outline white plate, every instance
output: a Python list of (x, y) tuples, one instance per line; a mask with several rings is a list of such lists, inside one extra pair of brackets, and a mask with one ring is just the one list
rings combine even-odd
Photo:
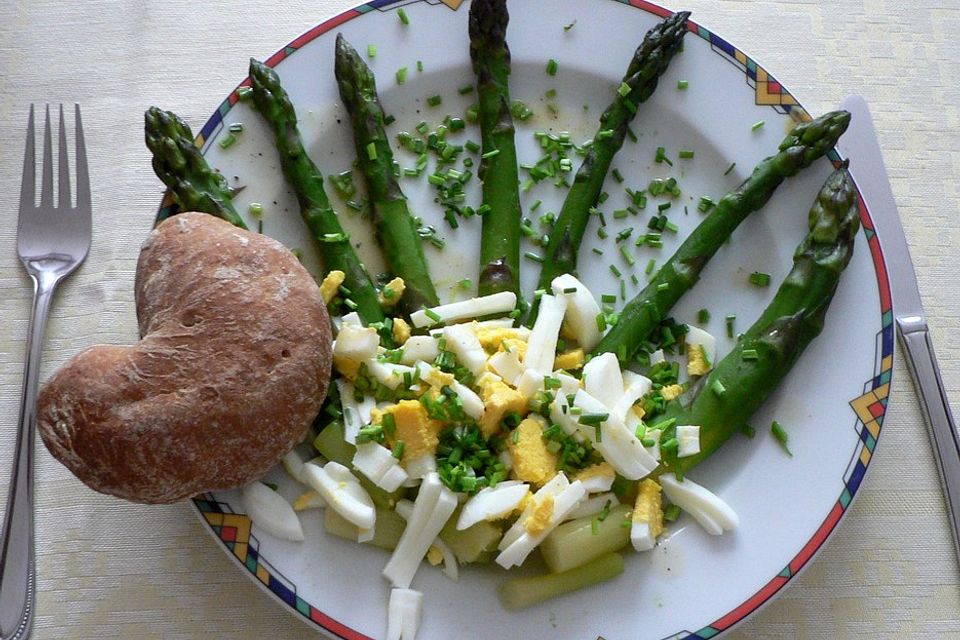
[[(739, 622), (774, 596), (810, 559), (837, 524), (859, 487), (879, 434), (889, 388), (893, 352), (889, 289), (878, 243), (864, 209), (864, 231), (831, 308), (824, 333), (812, 343), (783, 385), (756, 415), (757, 439), (736, 438), (690, 475), (723, 496), (741, 516), (739, 530), (715, 539), (683, 517), (652, 553), (628, 554), (626, 572), (614, 581), (519, 612), (504, 611), (494, 589), (505, 573), (497, 567), (465, 567), (456, 585), (431, 567), (421, 569), (414, 586), (427, 594), (420, 638), (597, 638), (615, 639), (710, 638)], [(717, 198), (745, 178), (755, 163), (773, 152), (794, 121), (808, 117), (785, 90), (743, 53), (693, 23), (685, 45), (632, 125), (641, 140), (626, 143), (614, 162), (625, 178), (623, 185), (608, 177), (606, 210), (611, 239), (599, 241), (594, 217), (581, 252), (581, 275), (595, 294), (619, 292), (609, 263), (645, 282), (644, 268), (651, 257), (662, 263), (700, 218), (696, 205), (701, 194)], [(375, 43), (378, 54), (371, 62), (386, 111), (397, 118), (388, 131), (412, 130), (422, 118), (435, 127), (446, 114), (462, 115), (472, 98), (456, 91), (474, 81), (468, 58), (467, 7), (456, 0), (380, 1), (347, 12), (313, 29), (270, 59), (296, 106), (309, 153), (326, 175), (350, 168), (355, 152), (333, 76), (333, 41), (339, 30), (360, 50)], [(666, 11), (649, 3), (608, 0), (510, 0), (511, 95), (528, 103), (538, 115), (517, 127), (520, 162), (532, 162), (541, 155), (531, 133), (536, 130), (569, 131), (577, 142), (591, 137), (637, 43)], [(320, 511), (302, 513), (306, 543), (284, 543), (250, 526), (235, 490), (197, 497), (193, 503), (222, 546), (272, 594), (308, 623), (345, 638), (384, 637), (388, 586), (380, 574), (388, 554), (324, 535)], [(832, 165), (826, 158), (785, 183), (763, 209), (749, 218), (712, 260), (701, 282), (673, 311), (679, 322), (695, 322), (697, 310), (706, 306), (713, 315), (707, 329), (725, 337), (724, 316), (734, 312), (738, 331), (749, 327), (776, 289), (747, 285), (749, 272), (768, 272), (777, 284), (789, 270), (793, 250), (805, 233), (807, 210)], [(242, 212), (254, 201), (264, 204), (264, 232), (302, 251), (306, 266), (319, 275), (318, 256), (280, 172), (276, 154), (263, 122), (234, 92), (202, 130), (207, 159), (236, 185), (246, 185), (235, 201)], [(660, 250), (630, 247), (637, 259), (632, 270), (613, 248), (613, 234), (632, 224), (643, 234), (654, 199), (640, 217), (616, 221), (610, 212), (627, 204), (623, 188), (644, 189), (653, 177), (677, 176), (684, 196), (668, 213), (681, 229)], [(443, 251), (426, 248), (441, 296), (449, 300), (460, 277), (476, 279), (479, 219), (462, 221), (457, 231), (446, 225), (424, 178), (401, 182), (416, 212), (448, 241)], [(333, 199), (372, 273), (382, 268), (367, 222)], [(542, 199), (537, 214), (558, 210), (564, 193), (546, 180), (521, 196), (525, 211)], [(787, 457), (766, 428), (775, 418), (788, 429), (793, 458)], [(233, 121), (246, 127), (236, 144), (224, 151), (215, 143)], [(278, 468), (269, 476), (291, 500), (300, 491)], [(539, 265), (523, 259), (523, 284), (531, 291)], [(552, 118), (545, 107), (544, 92), (556, 88), (559, 114)], [(674, 166), (653, 163), (656, 147), (664, 146)], [(394, 76), (399, 67), (409, 68), (407, 83), (399, 87)], [(468, 200), (478, 206), (478, 180), (471, 181)], [(479, 131), (470, 126), (457, 140), (479, 140)], [(544, 73), (550, 57), (560, 64), (555, 78)], [(413, 165), (413, 155), (397, 150), (402, 167)], [(442, 94), (442, 106), (430, 108), (425, 98)], [(679, 160), (679, 149), (695, 149), (693, 160)], [(411, 19), (403, 26), (395, 10), (402, 5)], [(628, 297), (640, 289), (627, 280)], [(593, 246), (606, 250), (602, 258), (590, 252)], [(721, 354), (733, 344), (722, 336)]]

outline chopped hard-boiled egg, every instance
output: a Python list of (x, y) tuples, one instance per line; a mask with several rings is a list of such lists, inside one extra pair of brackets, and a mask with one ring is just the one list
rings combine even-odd
[(484, 437), (488, 437), (500, 431), (503, 418), (510, 413), (525, 414), (527, 410), (527, 402), (525, 398), (520, 392), (504, 383), (498, 376), (489, 372), (485, 372), (477, 380), (477, 384), (481, 389), (480, 395), (483, 401), (485, 409), (480, 425)]
[(377, 355), (377, 348), (379, 344), (379, 336), (374, 328), (358, 326), (351, 324), (342, 324), (334, 345), (333, 354), (335, 358), (350, 360), (358, 363), (373, 358)]
[(696, 455), (700, 452), (700, 427), (695, 425), (679, 425), (675, 428), (678, 445), (677, 456), (680, 458)]
[(444, 486), (436, 473), (430, 473), (425, 476), (421, 485), (406, 527), (389, 561), (383, 571), (383, 575), (396, 587), (408, 588), (423, 558), (439, 533), (457, 506), (457, 497)]
[(391, 333), (394, 340), (397, 344), (403, 346), (411, 336), (411, 327), (403, 318), (395, 317), (392, 321)]
[(662, 430), (658, 429), (652, 429), (645, 432), (643, 439), (651, 444), (645, 446), (646, 449), (655, 460), (661, 461), (660, 442)]
[(338, 270), (331, 270), (324, 278), (320, 286), (320, 293), (325, 303), (329, 304), (332, 299), (336, 297), (339, 292), (339, 288), (345, 280), (345, 272)]
[(300, 521), (293, 508), (281, 495), (261, 482), (257, 481), (245, 486), (241, 493), (241, 502), (245, 511), (254, 524), (273, 536), (286, 540), (297, 541), (304, 541), (304, 534)]
[(499, 483), (494, 487), (486, 487), (470, 498), (465, 502), (461, 511), (456, 525), (458, 530), (464, 530), (479, 522), (484, 521), (496, 520), (507, 516), (517, 509), (529, 492), (528, 484), (518, 481), (505, 481)]
[(587, 351), (592, 350), (600, 340), (602, 336), (597, 324), (597, 317), (602, 312), (594, 296), (583, 283), (571, 274), (565, 274), (555, 277), (551, 284), (551, 288), (555, 296), (563, 296), (567, 301), (567, 306), (564, 324), (574, 336), (580, 346)]
[(390, 449), (375, 442), (369, 442), (356, 445), (356, 451), (352, 460), (353, 467), (362, 473), (375, 484), (386, 491), (391, 492), (399, 488), (408, 478), (407, 473), (399, 466), (399, 462)]
[(525, 370), (522, 365), (516, 352), (497, 351), (488, 360), (487, 365), (490, 369), (511, 385), (516, 386), (519, 379)]
[(570, 520), (587, 517), (595, 516), (619, 504), (619, 500), (615, 494), (611, 492), (607, 492), (594, 495), (584, 499), (571, 511), (567, 515), (566, 520)]
[(658, 349), (650, 353), (649, 360), (651, 366), (659, 363), (665, 361), (665, 354), (663, 349)]
[(473, 330), (467, 325), (460, 324), (444, 327), (443, 336), (446, 341), (446, 348), (455, 354), (458, 362), (469, 370), (476, 376), (483, 372), (487, 359), (487, 355)]
[(424, 406), (418, 400), (402, 400), (382, 410), (380, 418), (381, 424), (384, 416), (391, 415), (394, 422), (394, 436), (388, 436), (392, 441), (392, 445), (395, 450), (399, 442), (403, 442), (402, 462), (412, 477), (418, 477), (410, 470), (410, 461), (416, 459), (425, 454), (434, 455), (438, 442), (438, 436), (443, 424), (430, 418)]
[(405, 283), (403, 279), (399, 277), (395, 277), (383, 287), (378, 296), (378, 300), (383, 307), (387, 308), (391, 308), (397, 304), (405, 290)]
[(414, 312), (410, 317), (414, 327), (421, 328), (441, 324), (450, 324), (481, 316), (497, 314), (505, 314), (513, 310), (517, 301), (516, 295), (512, 292), (500, 292), (494, 294), (469, 299)]
[(663, 531), (663, 520), (661, 486), (652, 479), (647, 478), (640, 483), (632, 516), (631, 533), (631, 543), (638, 552), (652, 549), (655, 545), (656, 539)]
[(716, 338), (709, 333), (695, 326), (688, 325), (688, 331), (684, 337), (687, 349), (687, 373), (691, 376), (702, 376), (710, 371), (716, 359)]
[[(433, 336), (410, 336), (403, 344), (401, 359), (401, 363), (407, 365), (411, 365), (418, 361), (433, 362), (440, 353), (438, 339)], [(396, 325), (396, 318), (394, 321)]]
[(297, 497), (293, 503), (293, 507), (295, 511), (300, 511), (318, 508), (322, 508), (326, 506), (326, 502), (316, 490), (311, 489)]
[(671, 384), (663, 387), (660, 391), (663, 398), (669, 402), (681, 396), (685, 391), (683, 386), (679, 384)]
[(341, 402), (341, 409), (344, 427), (344, 439), (351, 444), (355, 444), (357, 436), (362, 426), (369, 424), (372, 411), (375, 406), (375, 399), (366, 395), (360, 403), (356, 399), (356, 391), (354, 385), (346, 380), (340, 379), (336, 381)]
[(651, 391), (652, 387), (652, 381), (648, 378), (629, 370), (623, 370), (624, 392), (611, 408), (612, 412), (616, 415), (626, 420), (630, 410), (636, 402)]
[(483, 400), (471, 389), (456, 380), (453, 374), (445, 373), (423, 361), (415, 363), (415, 368), (418, 372), (421, 380), (439, 389), (449, 387), (458, 397), (465, 414), (476, 421), (480, 421), (484, 414), (485, 409)]
[(524, 366), (545, 375), (552, 373), (558, 337), (567, 306), (567, 299), (563, 295), (559, 296), (543, 295), (540, 300), (540, 305), (538, 315), (527, 342), (527, 351), (524, 360)]
[(281, 460), (283, 466), (287, 473), (296, 480), (301, 483), (306, 484), (306, 478), (304, 474), (303, 466), (306, 462), (305, 458), (301, 455), (297, 449), (293, 449), (286, 453)]
[(369, 495), (349, 469), (339, 463), (331, 461), (322, 467), (309, 463), (305, 464), (305, 472), (310, 485), (314, 489), (323, 497), (328, 507), (334, 510), (347, 520), (361, 529), (373, 530), (376, 519), (376, 514), (373, 502)]
[(411, 366), (386, 362), (381, 362), (376, 358), (372, 358), (364, 363), (367, 371), (376, 381), (391, 389), (395, 389), (403, 382), (405, 374), (412, 374), (414, 370)]
[(559, 472), (529, 499), (525, 508), (518, 519), (504, 536), (498, 546), (501, 552), (496, 558), (496, 562), (506, 569), (522, 564), (527, 557), (587, 494), (579, 480), (570, 483), (563, 472)]
[(525, 342), (529, 335), (529, 330), (525, 328), (504, 327), (492, 326), (483, 326), (479, 323), (474, 323), (474, 330), (480, 343), (487, 351), (492, 352), (500, 350), (507, 350), (503, 344)]
[(388, 607), (388, 620), (386, 640), (414, 640), (420, 623), (423, 601), (423, 593), (410, 589), (395, 588), (391, 590)]
[(663, 474), (660, 478), (660, 482), (668, 499), (693, 517), (710, 535), (719, 535), (724, 531), (732, 530), (739, 525), (739, 519), (736, 513), (727, 503), (704, 487), (687, 478), (681, 481), (672, 474)]
[(561, 354), (557, 354), (554, 361), (554, 368), (560, 370), (574, 371), (584, 366), (585, 358), (585, 354), (583, 348), (578, 348), (567, 351)]
[(537, 487), (541, 486), (548, 481), (556, 474), (557, 456), (548, 450), (543, 435), (543, 431), (547, 426), (545, 419), (538, 415), (531, 415), (521, 421), (514, 432), (507, 439), (507, 446), (513, 461), (512, 477)]
[(532, 369), (527, 368), (517, 379), (515, 385), (518, 392), (528, 401), (539, 391), (543, 389), (545, 375)]
[(610, 490), (615, 479), (616, 473), (612, 466), (606, 462), (602, 462), (583, 469), (574, 476), (574, 479), (582, 482), (585, 489), (588, 493), (594, 493), (605, 492)]
[(624, 394), (624, 380), (616, 354), (605, 352), (594, 357), (584, 366), (582, 377), (585, 391), (601, 402), (608, 410), (612, 410)]

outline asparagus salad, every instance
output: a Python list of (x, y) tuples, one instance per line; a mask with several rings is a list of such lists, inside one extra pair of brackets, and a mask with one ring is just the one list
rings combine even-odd
[[(647, 264), (648, 284), (616, 311), (617, 295), (593, 293), (576, 274), (585, 228), (605, 198), (602, 188), (616, 154), (633, 133), (630, 125), (681, 48), (689, 13), (675, 13), (650, 30), (635, 51), (590, 144), (577, 147), (564, 135), (542, 134), (543, 159), (530, 166), (518, 162), (513, 119), (528, 117), (528, 107), (510, 100), (506, 0), (472, 0), (469, 17), (470, 53), (477, 101), (467, 118), (479, 127), (480, 144), (472, 143), (483, 200), (471, 208), (462, 193), (474, 164), (452, 165), (465, 147), (448, 142), (445, 134), (468, 126), (460, 117), (448, 117), (440, 130), (399, 134), (397, 144), (419, 155), (415, 167), (399, 170), (372, 71), (343, 36), (336, 41), (334, 76), (353, 131), (358, 169), (368, 198), (366, 208), (389, 272), (384, 279), (367, 273), (326, 194), (323, 175), (305, 151), (293, 106), (273, 69), (251, 59), (249, 88), (243, 90), (273, 134), (285, 178), (296, 195), (303, 220), (320, 248), (327, 270), (319, 286), (335, 317), (334, 384), (310, 440), (284, 458), (284, 467), (304, 488), (292, 505), (262, 482), (243, 489), (243, 505), (258, 527), (283, 539), (304, 539), (297, 511), (322, 508), (326, 533), (390, 551), (382, 572), (389, 588), (388, 638), (414, 638), (424, 595), (411, 588), (425, 561), (455, 581), (463, 565), (491, 563), (508, 570), (539, 554), (547, 570), (541, 575), (503, 579), (499, 592), (505, 608), (524, 607), (616, 577), (624, 570), (624, 554), (649, 551), (683, 511), (714, 536), (738, 527), (736, 508), (685, 474), (746, 426), (812, 339), (819, 334), (841, 273), (850, 259), (859, 220), (854, 188), (844, 165), (829, 176), (809, 210), (809, 231), (795, 251), (793, 267), (764, 311), (724, 356), (705, 328), (710, 312), (701, 310), (695, 323), (679, 323), (669, 315), (738, 224), (766, 203), (781, 183), (828, 153), (846, 128), (850, 114), (837, 111), (797, 125), (744, 182), (715, 202), (706, 196), (699, 201), (700, 223), (663, 265)], [(187, 126), (173, 114), (152, 107), (146, 114), (146, 138), (157, 172), (184, 210), (206, 211), (243, 227), (224, 178), (208, 167)], [(476, 296), (442, 305), (422, 247), (440, 240), (412, 214), (401, 186), (401, 176), (429, 179), (451, 227), (472, 216), (481, 220)], [(528, 256), (539, 272), (538, 288), (525, 300), (520, 293), (521, 237), (534, 233), (521, 210), (522, 168), (531, 180), (553, 179), (568, 191), (560, 211), (547, 217), (540, 256)], [(675, 180), (654, 180), (646, 191), (634, 191), (624, 215), (638, 215), (651, 198), (679, 189)], [(654, 247), (671, 224), (662, 205), (649, 218), (646, 233), (629, 241)], [(329, 177), (339, 194), (349, 200), (356, 192), (351, 173)], [(751, 283), (768, 287), (771, 276), (754, 272)], [(787, 446), (785, 431), (774, 423), (774, 434)], [(661, 147), (657, 160), (670, 162)], [(575, 173), (571, 154), (581, 158)]]

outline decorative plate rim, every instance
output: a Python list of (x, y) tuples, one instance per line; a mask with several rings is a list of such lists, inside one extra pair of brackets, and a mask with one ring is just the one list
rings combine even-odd
[[(873, 456), (886, 412), (892, 378), (895, 345), (891, 294), (886, 263), (868, 208), (858, 189), (857, 194), (862, 225), (870, 252), (880, 302), (881, 328), (875, 339), (874, 376), (865, 382), (863, 393), (848, 402), (856, 416), (855, 427), (859, 440), (843, 476), (844, 488), (834, 505), (813, 535), (785, 567), (752, 595), (729, 612), (697, 631), (679, 630), (663, 640), (706, 640), (728, 631), (759, 611), (808, 566), (830, 537), (857, 495)], [(297, 595), (295, 586), (258, 553), (259, 541), (252, 533), (250, 519), (244, 514), (234, 513), (229, 505), (217, 501), (211, 492), (192, 497), (190, 503), (208, 532), (252, 580), (309, 626), (346, 640), (373, 640), (328, 615)], [(799, 121), (812, 119), (799, 101), (778, 81), (753, 59), (707, 28), (692, 20), (688, 22), (688, 31), (709, 43), (712, 50), (743, 71), (746, 83), (754, 89), (756, 105), (768, 106)], [(421, 2), (458, 10), (465, 0), (370, 0), (338, 14), (313, 27), (268, 58), (264, 63), (273, 67), (318, 37), (353, 19), (375, 10), (381, 11)], [(239, 90), (251, 83), (247, 77), (221, 103), (197, 135), (196, 144), (203, 149), (222, 125), (224, 117), (239, 100)], [(646, 0), (608, 0), (633, 7), (662, 18), (672, 14), (671, 10)], [(168, 190), (157, 213), (157, 222), (176, 213), (178, 208)], [(827, 156), (835, 166), (840, 166), (841, 158), (834, 148)]]

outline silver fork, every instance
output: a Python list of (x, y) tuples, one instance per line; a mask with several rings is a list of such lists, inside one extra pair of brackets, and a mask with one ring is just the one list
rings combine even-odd
[(79, 105), (75, 106), (76, 164), (76, 206), (72, 206), (66, 132), (62, 104), (59, 114), (58, 197), (54, 205), (52, 146), (49, 104), (46, 109), (40, 203), (36, 205), (34, 108), (31, 104), (27, 134), (19, 212), (17, 240), (18, 256), (34, 283), (34, 297), (27, 341), (21, 404), (13, 467), (0, 542), (0, 640), (22, 640), (28, 637), (33, 619), (36, 586), (34, 536), (34, 457), (37, 386), (42, 344), (47, 317), (56, 285), (84, 261), (90, 245), (92, 211), (86, 153)]

